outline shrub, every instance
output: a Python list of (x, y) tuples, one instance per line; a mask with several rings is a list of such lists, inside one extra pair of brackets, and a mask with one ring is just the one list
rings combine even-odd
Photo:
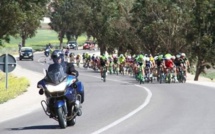
[(25, 92), (27, 91), (27, 87), (29, 86), (29, 82), (27, 78), (22, 77), (18, 77), (11, 75), (8, 76), (8, 87), (6, 90), (5, 83), (5, 74), (1, 72), (0, 73), (0, 104), (5, 102), (11, 99), (15, 98), (19, 95), (20, 95)]

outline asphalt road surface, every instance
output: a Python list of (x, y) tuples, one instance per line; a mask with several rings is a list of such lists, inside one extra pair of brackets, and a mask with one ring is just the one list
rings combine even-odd
[[(34, 111), (26, 115), (19, 117), (0, 123), (0, 133), (5, 134), (60, 134), (100, 134), (98, 133), (107, 134), (215, 134), (215, 88), (191, 84), (187, 83), (183, 84), (179, 83), (161, 84), (155, 82), (151, 83), (140, 84), (133, 78), (129, 76), (115, 75), (107, 75), (107, 82), (102, 82), (99, 73), (92, 70), (91, 69), (77, 68), (80, 74), (79, 79), (84, 83), (85, 89), (85, 101), (83, 105), (83, 115), (77, 118), (75, 126), (64, 129), (60, 129), (57, 121), (54, 120), (47, 117), (41, 108)], [(41, 73), (42, 73), (42, 68), (47, 68), (48, 64), (43, 62), (45, 58), (43, 54), (35, 54), (35, 61), (18, 61), (18, 64), (27, 69)], [(79, 50), (74, 53), (82, 53), (84, 50)]]

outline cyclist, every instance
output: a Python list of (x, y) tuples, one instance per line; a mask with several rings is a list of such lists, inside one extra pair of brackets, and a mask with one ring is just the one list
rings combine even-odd
[(155, 61), (157, 68), (157, 75), (158, 81), (160, 77), (162, 72), (164, 72), (164, 57), (163, 59), (164, 55), (162, 54), (158, 54), (158, 56), (157, 56), (153, 59), (157, 59)]
[(183, 68), (183, 64), (182, 61), (181, 56), (182, 55), (178, 54), (176, 56), (176, 60), (175, 58), (174, 63), (176, 67), (176, 72), (177, 76), (178, 74), (181, 68), (182, 69)]
[(82, 55), (78, 54), (75, 59), (76, 61), (77, 68), (78, 67), (80, 67), (79, 64), (80, 66), (81, 56)]
[(107, 63), (107, 56), (106, 58), (105, 54), (102, 54), (100, 57), (100, 67), (101, 79), (103, 80), (104, 79), (103, 72), (104, 67), (106, 67)]
[(120, 54), (120, 55), (118, 59), (119, 63), (119, 67), (120, 71), (118, 71), (124, 74), (124, 68), (126, 60), (126, 59), (123, 54)]
[(118, 72), (119, 70), (119, 64), (117, 55), (115, 55), (117, 54), (113, 55), (113, 72), (117, 74), (120, 72)]
[(107, 64), (109, 72), (111, 74), (113, 74), (113, 59), (111, 55), (109, 55), (108, 58), (108, 63), (107, 61), (108, 66)]
[(74, 64), (75, 62), (75, 53), (70, 53), (69, 56), (69, 62)]
[(65, 53), (66, 62), (69, 56), (69, 48), (66, 49), (64, 55)]
[(181, 58), (183, 66), (185, 72), (185, 76), (187, 76), (188, 68), (190, 68), (190, 64), (188, 59), (186, 58), (186, 54), (185, 53), (181, 53)]
[(93, 70), (94, 70), (96, 69), (95, 64), (96, 66), (96, 61), (95, 63), (96, 57), (94, 53), (91, 58), (91, 65)]
[(145, 66), (144, 71), (146, 76), (145, 77), (148, 81), (151, 80), (149, 79), (151, 74), (151, 70), (152, 64), (150, 60), (150, 58), (146, 53), (145, 58)]
[(146, 66), (144, 64), (145, 58), (143, 54), (139, 54), (136, 58), (136, 62), (138, 63), (138, 69), (136, 73), (138, 73), (136, 75), (138, 78), (139, 79), (142, 81), (144, 81), (144, 77), (142, 76), (145, 76), (144, 67)]
[(170, 70), (170, 72), (173, 71), (175, 75), (175, 79), (176, 83), (178, 80), (177, 79), (176, 70), (174, 66), (175, 66), (173, 60), (172, 59), (172, 55), (170, 53), (166, 53), (168, 54), (165, 54), (164, 59), (165, 57), (165, 64), (164, 69), (165, 67), (165, 72), (167, 75), (167, 71)]
[(90, 60), (91, 62), (91, 57), (89, 53), (87, 52), (86, 52), (84, 57), (85, 57), (84, 67), (87, 68), (89, 68)]

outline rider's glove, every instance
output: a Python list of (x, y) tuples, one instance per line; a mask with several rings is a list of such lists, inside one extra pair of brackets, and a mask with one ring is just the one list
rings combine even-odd
[(43, 89), (40, 89), (39, 92), (40, 95), (43, 95), (44, 92)]

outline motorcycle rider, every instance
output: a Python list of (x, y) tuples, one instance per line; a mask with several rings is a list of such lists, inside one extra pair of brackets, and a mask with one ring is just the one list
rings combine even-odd
[[(62, 51), (60, 50), (54, 50), (51, 56), (52, 60), (53, 60), (53, 64), (51, 64), (48, 68), (47, 72), (47, 76), (44, 78), (46, 82), (50, 82), (54, 84), (58, 84), (64, 80), (67, 76), (68, 74), (71, 75), (75, 72), (76, 79), (77, 78), (79, 74), (77, 70), (75, 70), (73, 63), (71, 67), (71, 64), (64, 62), (64, 56)], [(82, 93), (78, 93), (81, 95), (81, 103), (85, 102), (84, 101), (84, 90)], [(76, 82), (77, 88), (76, 86), (76, 91), (78, 92), (77, 90), (78, 86), (83, 86), (82, 83), (77, 80)], [(42, 95), (43, 93), (43, 89), (40, 89), (39, 94)], [(49, 98), (47, 98), (47, 105), (49, 105)], [(49, 110), (48, 108), (47, 111)], [(80, 108), (79, 110), (81, 110)]]

